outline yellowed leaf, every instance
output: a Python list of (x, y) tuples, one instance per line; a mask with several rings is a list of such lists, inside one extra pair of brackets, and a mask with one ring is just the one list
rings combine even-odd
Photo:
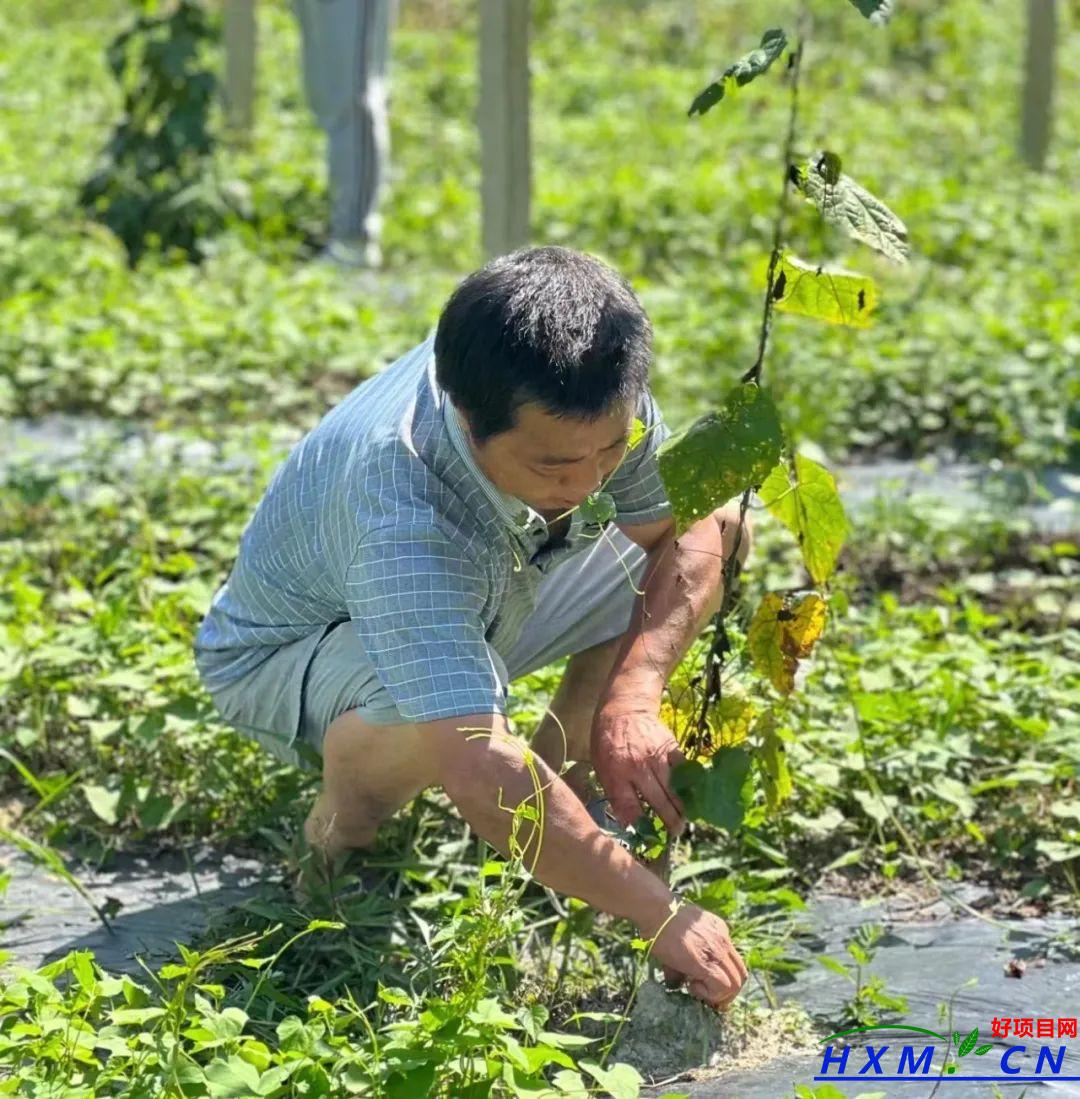
[(790, 613), (785, 610), (783, 597), (776, 593), (769, 593), (764, 598), (755, 613), (748, 628), (747, 639), (749, 651), (755, 669), (769, 680), (778, 691), (788, 695), (793, 689), (797, 660), (784, 649), (786, 632), (783, 617)]
[(877, 289), (872, 279), (850, 271), (807, 264), (794, 256), (784, 255), (775, 274), (772, 297), (776, 309), (825, 321), (829, 323), (865, 328), (872, 324), (872, 316), (877, 304)]
[(661, 704), (659, 712), (660, 719), (672, 732), (678, 740), (684, 724), (684, 720), (683, 716), (677, 708), (669, 701), (666, 698)]
[(706, 729), (704, 737), (699, 736), (696, 711), (697, 701), (693, 692), (685, 689), (679, 692), (677, 705), (665, 699), (661, 704), (659, 717), (672, 732), (678, 744), (688, 756), (704, 759), (712, 755), (717, 748), (713, 722), (710, 715), (706, 719)]
[(710, 715), (711, 721), (716, 730), (717, 747), (728, 747), (735, 746), (746, 740), (758, 711), (756, 706), (745, 695), (725, 690), (719, 702), (714, 708), (714, 714)]
[(810, 655), (823, 630), (826, 618), (827, 602), (815, 593), (807, 594), (791, 608), (781, 594), (769, 593), (764, 597), (750, 624), (747, 637), (749, 651), (755, 669), (769, 680), (778, 691), (787, 695), (793, 690), (798, 661)]
[(782, 646), (787, 653), (797, 659), (805, 659), (810, 655), (815, 644), (822, 634), (826, 618), (827, 604), (819, 595), (812, 593), (803, 597), (791, 612), (792, 618), (782, 620), (784, 636)]

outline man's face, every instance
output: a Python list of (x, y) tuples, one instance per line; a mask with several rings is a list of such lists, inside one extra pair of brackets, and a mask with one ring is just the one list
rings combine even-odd
[(633, 406), (625, 401), (617, 409), (603, 414), (592, 422), (569, 417), (560, 419), (545, 412), (537, 403), (527, 403), (516, 410), (516, 427), (495, 436), (480, 446), (470, 441), (477, 464), (488, 479), (500, 489), (523, 500), (549, 521), (576, 507), (612, 473), (625, 453), (633, 421)]

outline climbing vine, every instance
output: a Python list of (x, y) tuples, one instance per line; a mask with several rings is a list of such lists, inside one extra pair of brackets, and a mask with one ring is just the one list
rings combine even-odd
[[(693, 100), (688, 115), (699, 117), (732, 98), (740, 87), (766, 74), (787, 52), (788, 114), (781, 180), (763, 295), (761, 326), (755, 361), (717, 407), (662, 444), (658, 464), (673, 507), (677, 534), (737, 496), (741, 501), (733, 550), (723, 565), (724, 594), (703, 665), (664, 706), (664, 714), (688, 758), (672, 775), (689, 817), (734, 831), (742, 822), (754, 796), (754, 775), (758, 775), (768, 809), (775, 809), (792, 793), (782, 722), (800, 661), (809, 657), (826, 624), (830, 598), (829, 583), (849, 527), (832, 473), (795, 449), (784, 437), (780, 414), (763, 380), (776, 313), (789, 313), (858, 328), (870, 326), (880, 296), (873, 278), (793, 255), (786, 231), (791, 202), (797, 196), (814, 205), (824, 219), (899, 264), (908, 258), (905, 225), (887, 206), (843, 172), (840, 156), (829, 150), (799, 153), (799, 93), (811, 19), (803, 7), (793, 46), (782, 28), (767, 29), (758, 47), (732, 64)], [(725, 624), (735, 602), (739, 564), (737, 555), (753, 494), (796, 538), (810, 582), (806, 587), (767, 593), (750, 618), (744, 653), (760, 684), (755, 696), (732, 689), (728, 672), (734, 649)], [(892, 0), (850, 0), (862, 15), (878, 24), (888, 21)]]

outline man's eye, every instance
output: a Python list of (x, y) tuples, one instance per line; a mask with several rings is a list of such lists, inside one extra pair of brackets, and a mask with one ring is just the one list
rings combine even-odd
[[(574, 463), (541, 463), (532, 467), (539, 472), (556, 472)], [(621, 450), (626, 447), (627, 440), (622, 440), (611, 445), (603, 450), (604, 453), (611, 451)]]

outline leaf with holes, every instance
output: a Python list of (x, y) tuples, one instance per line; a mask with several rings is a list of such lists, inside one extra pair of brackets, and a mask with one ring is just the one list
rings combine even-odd
[(845, 174), (841, 173), (834, 184), (829, 181), (834, 178), (833, 165), (827, 153), (814, 154), (804, 165), (792, 165), (789, 178), (807, 199), (816, 205), (826, 220), (844, 229), (851, 236), (898, 262), (907, 262), (909, 250), (906, 226), (887, 206)]
[(785, 32), (777, 27), (765, 32), (758, 48), (746, 54), (727, 68), (718, 79), (703, 90), (694, 100), (687, 115), (704, 114), (723, 98), (730, 90), (748, 83), (766, 71), (785, 49), (787, 42)]
[(815, 644), (823, 632), (827, 609), (827, 602), (815, 593), (810, 593), (802, 598), (793, 609), (791, 618), (783, 621), (784, 633), (783, 647), (791, 656), (801, 660), (809, 657)]
[(768, 593), (757, 608), (748, 628), (747, 643), (754, 668), (762, 675), (782, 694), (788, 694), (794, 689), (794, 676), (798, 662), (784, 647), (784, 633), (785, 617), (791, 614), (785, 610), (783, 597), (776, 593)]
[(702, 416), (687, 429), (666, 440), (657, 451), (659, 470), (675, 515), (677, 536), (688, 527), (748, 488), (760, 484), (779, 459), (782, 446), (782, 432), (778, 413), (770, 396), (758, 386), (744, 383), (730, 392), (722, 408)]
[(794, 677), (799, 661), (809, 656), (824, 627), (826, 612), (826, 602), (814, 593), (806, 595), (792, 608), (784, 597), (777, 593), (769, 593), (763, 598), (750, 623), (747, 635), (747, 644), (754, 668), (771, 682), (774, 687), (783, 694), (789, 694), (794, 688)]
[(672, 771), (671, 778), (675, 792), (683, 802), (688, 819), (707, 822), (732, 832), (741, 824), (752, 798), (751, 761), (749, 754), (741, 748), (727, 747), (719, 750), (713, 757), (708, 767), (695, 760), (688, 760), (678, 764)]
[(791, 530), (798, 540), (806, 567), (815, 583), (822, 584), (832, 575), (839, 554), (850, 528), (833, 476), (828, 470), (802, 454), (796, 454), (794, 460), (796, 480), (792, 485), (787, 467), (779, 466), (772, 470), (760, 487), (759, 495), (768, 510)]
[(872, 325), (872, 313), (877, 304), (877, 287), (871, 278), (838, 268), (811, 265), (793, 256), (783, 255), (780, 260), (779, 271), (774, 280), (772, 297), (776, 310), (817, 319), (830, 323), (862, 328)]

